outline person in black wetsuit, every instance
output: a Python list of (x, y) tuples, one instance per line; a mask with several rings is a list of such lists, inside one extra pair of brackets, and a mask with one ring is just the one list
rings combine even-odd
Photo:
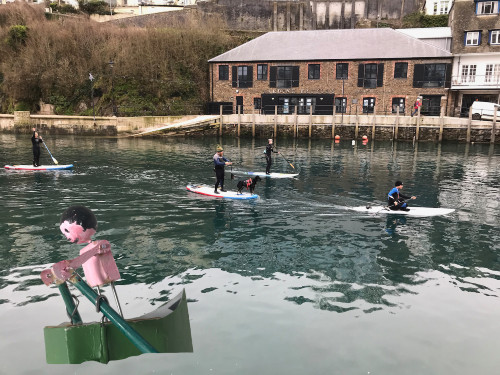
[(278, 151), (275, 151), (273, 147), (273, 139), (268, 139), (268, 144), (265, 151), (267, 165), (266, 166), (266, 173), (267, 175), (270, 174), (270, 170), (272, 163), (272, 153), (278, 153)]
[(403, 183), (400, 181), (396, 181), (395, 186), (388, 194), (388, 205), (390, 210), (397, 210), (410, 211), (404, 199), (416, 199), (415, 195), (410, 197), (400, 193), (400, 190), (403, 189)]
[(221, 146), (217, 146), (216, 153), (213, 158), (214, 166), (214, 170), (216, 174), (216, 181), (214, 193), (219, 194), (217, 190), (219, 184), (222, 192), (227, 192), (224, 189), (224, 169), (225, 165), (230, 165), (233, 163), (223, 156), (223, 149)]
[(33, 155), (33, 166), (36, 167), (40, 166), (40, 145), (43, 141), (41, 136), (39, 136), (38, 131), (37, 133), (36, 128), (33, 128), (33, 134), (31, 139), (32, 143)]

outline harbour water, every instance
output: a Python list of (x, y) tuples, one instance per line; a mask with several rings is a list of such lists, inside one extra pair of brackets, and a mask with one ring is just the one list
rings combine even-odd
[[(309, 140), (277, 139), (277, 147), (296, 168), (298, 178), (260, 181), (255, 191), (261, 197), (254, 201), (225, 201), (186, 192), (187, 183), (214, 183), (211, 159), (220, 141), (236, 170), (264, 170), (264, 140), (201, 138), (152, 139), (46, 136), (47, 145), (60, 164), (75, 163), (73, 171), (45, 172), (0, 171), (0, 191), (2, 202), (0, 254), (0, 374), (399, 374), (497, 374), (500, 363), (498, 354), (500, 297), (500, 148), (486, 144), (380, 142), (352, 145), (350, 141)], [(126, 319), (151, 311), (184, 288), (188, 298), (194, 353), (145, 355), (103, 365), (91, 361), (80, 365), (46, 365), (42, 327), (68, 321), (57, 288), (44, 286), (39, 277), (40, 271), (58, 261), (77, 257), (80, 247), (65, 241), (57, 226), (63, 209), (76, 204), (86, 205), (96, 214), (99, 225), (96, 238), (110, 241), (122, 278), (116, 285)], [(455, 208), (451, 215), (425, 218), (362, 214), (348, 208), (385, 202), (387, 193), (397, 179), (404, 181), (404, 192), (417, 196), (414, 206)], [(0, 161), (4, 164), (30, 164), (31, 143), (28, 135), (0, 134)], [(88, 301), (80, 297), (80, 312), (84, 322), (100, 319)], [(294, 172), (282, 157), (274, 158), (273, 172)], [(238, 178), (232, 181), (226, 173), (226, 188), (234, 189)], [(42, 163), (52, 162), (42, 148)]]

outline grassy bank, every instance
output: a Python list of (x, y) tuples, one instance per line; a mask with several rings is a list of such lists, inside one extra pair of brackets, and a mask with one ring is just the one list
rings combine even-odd
[[(0, 7), (0, 113), (11, 113), (15, 110), (29, 110), (36, 113), (40, 101), (54, 105), (56, 114), (68, 114), (89, 115), (93, 114), (91, 97), (93, 92), (95, 112), (99, 115), (108, 115), (112, 113), (114, 104), (120, 116), (149, 115), (172, 115), (198, 113), (208, 98), (208, 59), (239, 45), (241, 37), (229, 36), (221, 20), (214, 18), (206, 19), (193, 15), (182, 21), (162, 27), (122, 27), (110, 24), (93, 22), (86, 16), (46, 17), (43, 7), (19, 3), (12, 3)], [(89, 78), (89, 72), (94, 77), (93, 82)]]

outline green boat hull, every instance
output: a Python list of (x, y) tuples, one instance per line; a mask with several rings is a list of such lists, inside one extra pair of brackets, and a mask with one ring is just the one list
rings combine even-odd
[[(110, 322), (102, 323), (95, 322), (87, 324), (75, 325), (64, 323), (58, 326), (48, 326), (44, 328), (44, 332), (46, 352), (46, 361), (50, 364), (78, 364), (87, 361), (95, 361), (106, 363), (112, 360), (119, 360), (142, 354), (131, 341), (129, 341), (119, 329)], [(126, 322), (160, 353), (193, 352), (190, 324), (186, 297), (184, 289), (180, 294), (167, 303), (151, 313), (134, 319), (126, 320)]]

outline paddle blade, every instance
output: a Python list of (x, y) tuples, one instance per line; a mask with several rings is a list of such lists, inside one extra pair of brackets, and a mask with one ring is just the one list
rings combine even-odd
[(230, 175), (231, 180), (234, 180), (235, 176), (232, 172)]
[(57, 160), (54, 158), (52, 158), (53, 162), (57, 165), (59, 164)]
[(295, 169), (294, 165), (291, 163), (289, 163), (292, 168)]

